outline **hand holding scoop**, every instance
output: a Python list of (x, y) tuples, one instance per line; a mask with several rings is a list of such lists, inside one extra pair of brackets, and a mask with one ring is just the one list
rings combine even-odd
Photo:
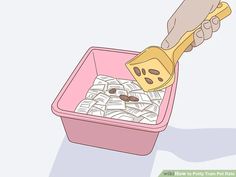
[[(189, 46), (194, 40), (194, 35), (195, 31), (201, 27), (199, 26), (191, 31), (185, 33), (179, 41), (175, 46), (169, 49), (164, 49), (160, 47), (154, 46), (149, 47), (142, 52), (131, 60), (126, 63), (128, 69), (135, 79), (137, 81), (144, 91), (149, 91), (160, 90), (169, 86), (173, 84), (175, 75), (175, 66), (181, 56)], [(222, 1), (215, 10), (206, 17), (206, 20), (210, 20), (211, 18), (215, 16), (222, 20), (231, 14), (231, 10), (228, 4)]]

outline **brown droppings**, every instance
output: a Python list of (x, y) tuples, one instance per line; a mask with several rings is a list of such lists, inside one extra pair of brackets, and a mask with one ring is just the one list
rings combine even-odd
[(161, 72), (155, 69), (151, 69), (147, 70), (150, 71), (148, 72), (154, 75), (159, 75), (160, 73)]
[(131, 101), (138, 102), (139, 100), (140, 99), (134, 96), (129, 96), (129, 101)]
[(116, 92), (116, 88), (113, 88), (109, 90), (110, 95), (111, 94), (115, 94)]
[(158, 80), (161, 82), (163, 82), (163, 78), (159, 77), (158, 76)]
[(126, 95), (120, 95), (119, 98), (124, 101), (127, 102), (129, 101), (129, 97)]
[(149, 78), (145, 78), (145, 81), (149, 84), (153, 84), (153, 81)]
[(145, 69), (142, 68), (142, 71), (143, 75), (146, 75), (146, 73)]
[(141, 72), (139, 68), (138, 67), (134, 67), (133, 69), (135, 73), (137, 76), (141, 76)]

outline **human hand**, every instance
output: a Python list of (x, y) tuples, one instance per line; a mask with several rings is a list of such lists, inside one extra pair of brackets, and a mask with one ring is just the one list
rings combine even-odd
[(204, 40), (210, 39), (212, 36), (213, 32), (216, 32), (220, 27), (220, 20), (217, 16), (213, 17), (209, 20), (205, 20), (209, 13), (213, 12), (217, 7), (220, 2), (220, 0), (184, 0), (183, 2), (175, 12), (169, 20), (167, 26), (168, 30), (168, 34), (162, 43), (162, 48), (167, 49), (174, 47), (185, 33), (193, 30), (200, 25), (202, 26), (194, 32), (194, 42), (185, 50), (187, 51), (191, 51), (194, 47), (198, 46), (204, 42)]

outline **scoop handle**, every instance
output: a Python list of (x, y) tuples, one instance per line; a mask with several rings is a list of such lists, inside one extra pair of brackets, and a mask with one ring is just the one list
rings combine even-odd
[[(179, 59), (183, 53), (184, 53), (187, 48), (194, 40), (194, 32), (202, 26), (200, 24), (198, 27), (193, 30), (188, 32), (184, 34), (180, 40), (173, 48), (165, 50), (166, 54), (171, 58), (174, 64), (176, 64)], [(232, 11), (231, 10), (230, 6), (225, 2), (220, 2), (217, 8), (211, 13), (207, 16), (206, 20), (210, 20), (212, 17), (216, 16), (221, 20), (222, 20), (231, 14)]]

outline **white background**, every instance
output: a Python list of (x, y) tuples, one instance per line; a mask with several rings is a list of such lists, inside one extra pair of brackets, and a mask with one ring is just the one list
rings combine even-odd
[[(140, 51), (150, 45), (159, 45), (166, 34), (166, 23), (168, 19), (181, 2), (181, 0), (174, 1), (170, 0), (150, 0), (134, 1), (128, 0), (110, 1), (100, 0), (96, 1), (89, 0), (83, 1), (69, 0), (65, 1), (47, 0), (38, 1), (34, 0), (9, 0), (0, 2), (0, 69), (1, 87), (0, 98), (1, 110), (0, 137), (1, 141), (0, 150), (0, 176), (9, 177), (21, 176), (28, 177), (36, 176), (41, 177), (49, 175), (59, 149), (65, 135), (60, 119), (51, 113), (50, 106), (62, 86), (82, 56), (90, 46), (98, 46)], [(179, 129), (226, 128), (236, 128), (236, 111), (235, 107), (236, 93), (235, 68), (236, 64), (235, 55), (235, 43), (236, 39), (235, 28), (236, 16), (234, 12), (230, 17), (223, 22), (220, 30), (208, 41), (190, 53), (185, 54), (181, 59), (178, 89), (174, 108), (169, 125)], [(155, 155), (152, 170), (152, 177), (157, 176), (162, 169), (171, 169), (236, 168), (236, 155), (213, 159), (209, 161), (191, 162), (183, 160), (172, 152), (158, 150)], [(233, 9), (236, 9), (236, 4), (234, 0), (227, 0)], [(235, 140), (235, 134), (226, 138)], [(219, 139), (222, 134), (217, 134)], [(197, 153), (192, 148), (192, 153)], [(204, 147), (204, 143), (198, 145)], [(172, 140), (178, 143), (177, 139)]]

